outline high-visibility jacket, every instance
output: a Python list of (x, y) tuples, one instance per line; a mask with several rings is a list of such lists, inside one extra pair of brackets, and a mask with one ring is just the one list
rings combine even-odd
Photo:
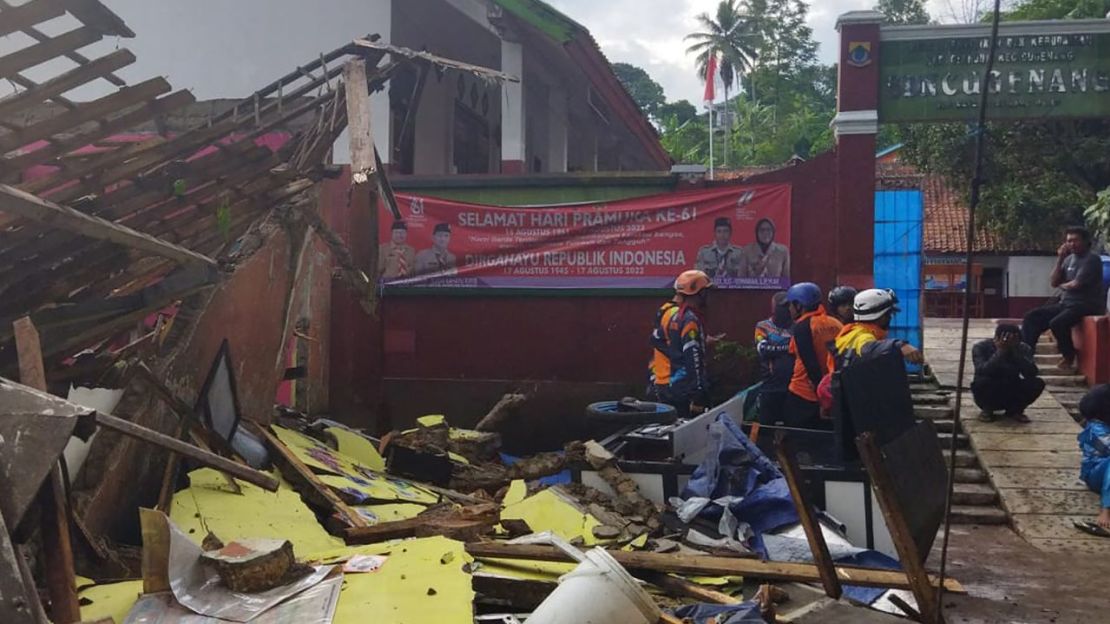
[(706, 345), (703, 321), (697, 310), (668, 301), (658, 310), (654, 329), (651, 336), (653, 356), (649, 366), (651, 383), (657, 386), (669, 386), (673, 394), (704, 400), (708, 387), (706, 367)]
[(886, 339), (888, 331), (871, 322), (855, 322), (845, 325), (835, 339), (833, 351), (829, 353), (827, 365), (829, 371), (842, 369), (856, 358), (862, 355), (865, 347), (870, 343)]
[(828, 358), (830, 348), (843, 326), (839, 320), (827, 314), (822, 306), (815, 311), (806, 313), (797, 319), (794, 326), (793, 337), (790, 344), (790, 353), (796, 357), (793, 375), (788, 389), (790, 393), (810, 402), (817, 402), (817, 388), (825, 374), (829, 373)]

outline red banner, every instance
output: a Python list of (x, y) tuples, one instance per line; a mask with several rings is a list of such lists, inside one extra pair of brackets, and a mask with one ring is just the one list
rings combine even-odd
[(396, 196), (403, 219), (394, 223), (386, 210), (382, 211), (380, 267), (385, 285), (460, 288), (669, 288), (678, 274), (694, 267), (708, 272), (719, 287), (731, 289), (780, 289), (790, 285), (790, 185), (778, 184), (680, 192), (603, 203), (530, 207), (486, 206), (404, 194)]

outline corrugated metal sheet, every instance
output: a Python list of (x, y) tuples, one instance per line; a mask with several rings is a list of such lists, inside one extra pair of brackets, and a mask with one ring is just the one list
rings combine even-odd
[(876, 192), (875, 203), (874, 246), (874, 274), (876, 287), (894, 289), (899, 299), (902, 312), (894, 317), (891, 329), (891, 337), (903, 339), (919, 347), (922, 343), (922, 298), (921, 281), (923, 257), (923, 196), (921, 190), (888, 190)]

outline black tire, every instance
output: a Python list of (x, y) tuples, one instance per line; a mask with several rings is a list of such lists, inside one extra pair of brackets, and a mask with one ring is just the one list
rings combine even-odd
[(661, 403), (645, 402), (639, 402), (637, 406), (644, 409), (618, 409), (620, 401), (603, 401), (590, 404), (586, 410), (587, 420), (592, 422), (609, 424), (634, 425), (667, 424), (673, 423), (677, 418), (677, 413), (673, 406)]

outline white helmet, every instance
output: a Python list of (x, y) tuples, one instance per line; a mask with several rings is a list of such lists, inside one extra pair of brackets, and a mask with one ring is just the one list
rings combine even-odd
[(892, 290), (886, 289), (868, 289), (857, 294), (853, 301), (854, 317), (856, 321), (874, 321), (881, 318), (886, 314), (900, 311), (897, 306), (898, 298)]

